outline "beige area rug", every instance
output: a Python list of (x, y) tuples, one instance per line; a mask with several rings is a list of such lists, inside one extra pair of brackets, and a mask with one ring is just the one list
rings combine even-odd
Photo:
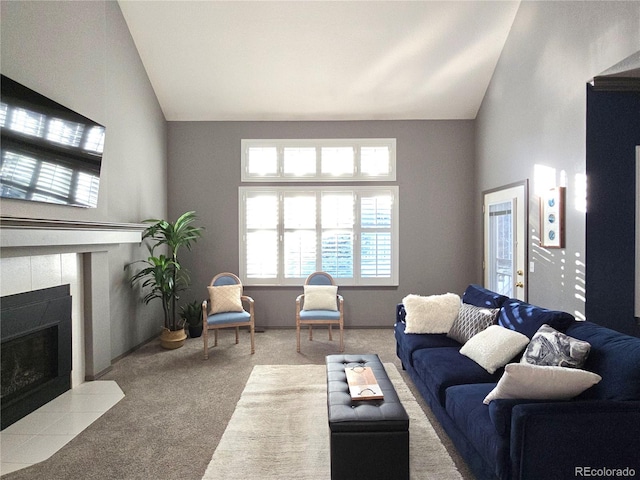
[[(204, 480), (239, 478), (245, 480), (283, 479), (324, 480), (330, 479), (329, 430), (328, 426), (326, 396), (326, 367), (322, 365), (257, 365), (253, 370), (227, 427), (204, 475)], [(429, 480), (462, 479), (454, 463), (409, 389), (393, 364), (384, 365), (410, 418), (410, 470), (412, 479)]]

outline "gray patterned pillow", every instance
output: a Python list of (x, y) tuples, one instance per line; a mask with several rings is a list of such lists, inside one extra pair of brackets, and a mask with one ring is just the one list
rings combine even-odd
[(485, 330), (487, 327), (496, 323), (498, 313), (500, 309), (491, 309), (484, 307), (480, 307), (463, 303), (460, 307), (457, 317), (447, 335), (449, 337), (454, 339), (463, 344), (467, 342), (470, 338), (481, 331)]
[(557, 366), (575, 368), (582, 368), (590, 351), (591, 346), (588, 342), (576, 339), (558, 331), (544, 323), (532, 338), (523, 355), (521, 362), (530, 364), (546, 366)]

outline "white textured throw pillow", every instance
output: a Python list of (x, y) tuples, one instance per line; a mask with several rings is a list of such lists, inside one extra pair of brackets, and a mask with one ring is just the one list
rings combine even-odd
[(337, 294), (338, 286), (334, 285), (304, 285), (304, 295), (303, 310), (324, 310), (337, 311)]
[(493, 400), (502, 398), (515, 399), (571, 399), (602, 380), (600, 376), (591, 372), (574, 368), (554, 366), (545, 366), (522, 363), (512, 363), (505, 366), (505, 372), (494, 389), (486, 397), (482, 403), (488, 404)]
[(210, 314), (239, 311), (240, 312), (244, 310), (242, 304), (241, 298), (242, 292), (242, 285), (235, 285), (207, 286), (210, 298)]
[(406, 313), (405, 321), (406, 323), (405, 333), (421, 334), (426, 333), (448, 333), (453, 323), (457, 317), (460, 307), (460, 298), (457, 294), (449, 293), (439, 295), (423, 296), (411, 294), (405, 297), (402, 301), (404, 305)]
[(492, 374), (498, 369), (504, 366), (526, 347), (529, 342), (529, 338), (525, 335), (498, 325), (492, 325), (472, 337), (461, 347), (460, 353), (470, 358), (480, 365)]

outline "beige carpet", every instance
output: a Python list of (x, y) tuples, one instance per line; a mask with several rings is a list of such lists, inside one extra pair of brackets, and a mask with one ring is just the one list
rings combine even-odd
[[(256, 365), (253, 370), (229, 423), (211, 460), (204, 475), (203, 480), (238, 478), (245, 480), (281, 479), (324, 480), (330, 479), (329, 436), (326, 400), (326, 371), (324, 365)], [(456, 467), (412, 394), (393, 364), (384, 365), (410, 418), (410, 466), (412, 479), (424, 480), (445, 480), (462, 478)]]

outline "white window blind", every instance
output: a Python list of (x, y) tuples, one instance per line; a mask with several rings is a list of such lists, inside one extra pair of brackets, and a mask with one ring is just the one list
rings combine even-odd
[(245, 285), (299, 285), (309, 274), (319, 270), (328, 272), (342, 285), (398, 285), (398, 186), (375, 187), (371, 186), (353, 187), (240, 187), (240, 276)]
[(263, 192), (249, 192), (244, 199), (245, 212), (244, 216), (246, 229), (244, 233), (245, 244), (246, 272), (248, 278), (276, 278), (278, 273), (279, 254), (278, 243), (278, 228), (279, 222), (278, 193), (271, 191)]
[(361, 266), (361, 276), (375, 278), (381, 276), (391, 275), (392, 261), (392, 238), (391, 234), (393, 205), (390, 196), (362, 196), (361, 203)]
[(376, 181), (395, 181), (396, 145), (396, 138), (374, 139), (289, 139), (269, 140), (245, 139), (241, 141), (242, 157), (242, 182), (296, 182), (307, 181), (311, 182)]
[(301, 178), (314, 177), (316, 174), (316, 147), (283, 147), (283, 172), (285, 177), (296, 178)]

